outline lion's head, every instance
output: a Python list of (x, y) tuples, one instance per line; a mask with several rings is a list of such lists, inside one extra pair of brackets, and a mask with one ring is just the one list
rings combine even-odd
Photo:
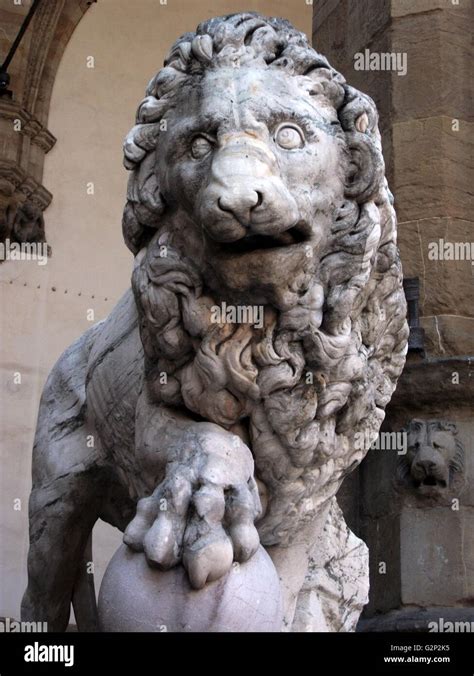
[(453, 423), (436, 420), (420, 420), (416, 419), (410, 421), (406, 429), (407, 437), (407, 454), (400, 461), (397, 474), (397, 482), (399, 487), (412, 490), (421, 497), (438, 497), (462, 488), (462, 475), (464, 467), (464, 450), (457, 436), (458, 432), (457, 426)]
[[(363, 458), (363, 452), (354, 448), (354, 433), (368, 428), (375, 437), (404, 362), (408, 330), (396, 238), (396, 219), (385, 178), (376, 108), (371, 99), (353, 88), (308, 43), (306, 37), (284, 20), (247, 13), (207, 20), (175, 43), (138, 109), (137, 122), (124, 143), (125, 165), (132, 170), (123, 222), (125, 240), (137, 257), (133, 286), (140, 315), (148, 385), (157, 402), (184, 407), (198, 415), (239, 432), (252, 446), (258, 475), (270, 491), (270, 503), (260, 529), (263, 543), (270, 544), (291, 537), (292, 519), (309, 520), (337, 489), (343, 477)], [(212, 308), (224, 302), (235, 306), (252, 304), (263, 307), (264, 325), (212, 320)]]

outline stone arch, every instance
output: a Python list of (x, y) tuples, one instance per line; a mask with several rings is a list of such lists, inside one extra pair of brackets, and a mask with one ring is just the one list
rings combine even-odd
[[(56, 142), (54, 135), (48, 130), (47, 125), (52, 88), (57, 70), (68, 41), (82, 17), (94, 0), (50, 0), (40, 3), (13, 59), (10, 68), (12, 95), (0, 97), (0, 138), (5, 149), (0, 162), (0, 240), (15, 239), (15, 221), (21, 218), (21, 210), (25, 202), (39, 215), (50, 205), (52, 194), (42, 185), (44, 158)], [(23, 7), (21, 13), (18, 6), (10, 11), (2, 10), (2, 17), (5, 28), (2, 43), (2, 52), (6, 53), (18, 31), (29, 7)], [(38, 241), (45, 233), (35, 235)]]

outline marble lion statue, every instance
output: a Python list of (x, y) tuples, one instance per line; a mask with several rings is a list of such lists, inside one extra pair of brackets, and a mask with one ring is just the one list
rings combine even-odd
[(96, 324), (63, 353), (47, 380), (42, 396), (34, 448), (27, 589), (22, 604), (23, 619), (47, 621), (50, 631), (66, 629), (72, 601), (79, 628), (94, 628), (94, 598), (84, 574), (93, 526), (99, 518), (122, 530), (129, 549), (145, 553), (148, 564), (167, 570), (182, 565), (196, 590), (225, 576), (234, 562), (247, 562), (261, 545), (269, 553), (280, 579), (285, 609), (285, 625), (290, 627), (315, 541), (319, 541), (332, 501), (345, 476), (360, 463), (366, 451), (353, 442), (360, 431), (375, 439), (405, 360), (408, 333), (392, 196), (386, 183), (376, 107), (370, 98), (349, 85), (287, 20), (247, 13), (209, 19), (176, 41), (160, 70), (150, 82), (124, 145), (125, 167), (131, 171), (123, 220), (124, 240), (135, 256), (131, 287), (104, 322)]

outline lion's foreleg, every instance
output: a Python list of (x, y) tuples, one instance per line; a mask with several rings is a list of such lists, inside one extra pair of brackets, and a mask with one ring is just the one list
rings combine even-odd
[(251, 451), (239, 437), (212, 423), (194, 421), (181, 412), (172, 411), (149, 401), (144, 393), (138, 405), (136, 424), (136, 453), (143, 472), (148, 478), (151, 495), (139, 501), (136, 515), (125, 531), (124, 540), (132, 549), (145, 552), (149, 560), (163, 568), (170, 568), (182, 561), (188, 571), (192, 585), (198, 588), (226, 573), (234, 560), (244, 561), (251, 557), (258, 547), (259, 539), (254, 523), (261, 510), (260, 501), (254, 477), (254, 465)]

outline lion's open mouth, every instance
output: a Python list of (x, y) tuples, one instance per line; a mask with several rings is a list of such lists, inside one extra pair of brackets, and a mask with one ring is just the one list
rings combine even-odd
[(286, 247), (308, 241), (309, 235), (305, 228), (299, 224), (277, 235), (264, 235), (260, 234), (247, 236), (237, 241), (225, 243), (214, 243), (215, 247), (224, 252), (233, 254), (246, 253), (261, 250), (265, 250)]
[(442, 479), (438, 479), (431, 475), (425, 477), (422, 481), (415, 481), (415, 488), (418, 488), (428, 486), (433, 487), (446, 488), (446, 481)]

